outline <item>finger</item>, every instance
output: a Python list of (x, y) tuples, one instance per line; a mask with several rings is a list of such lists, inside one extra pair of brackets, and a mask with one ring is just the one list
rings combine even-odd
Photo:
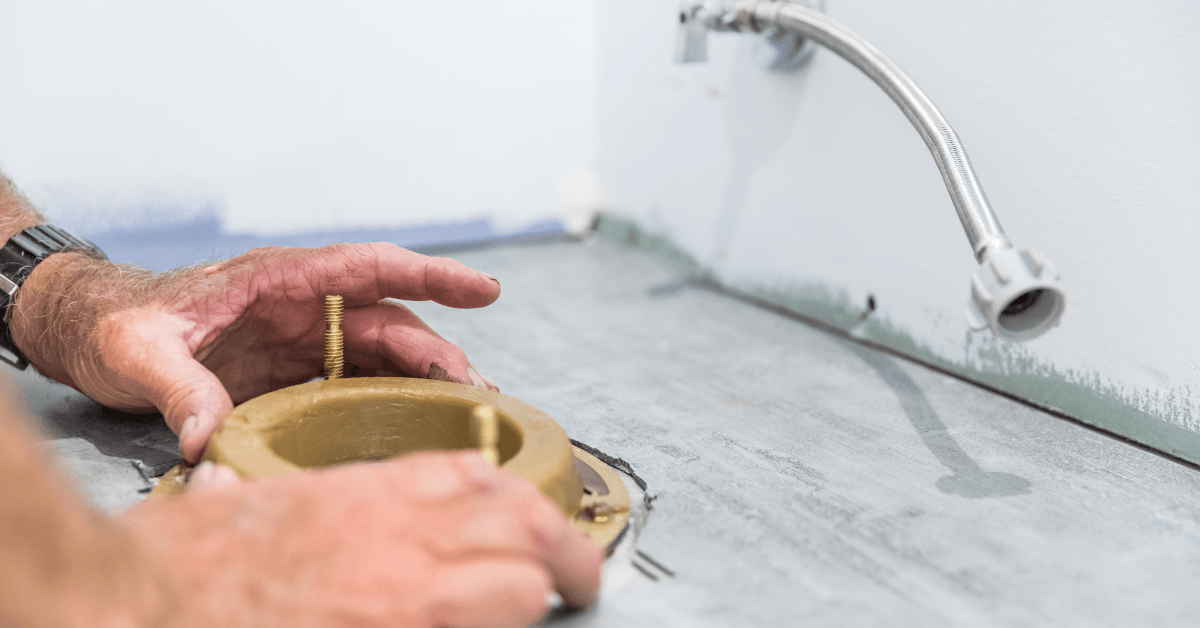
[(178, 434), (180, 453), (187, 462), (196, 463), (202, 456), (210, 437), (232, 410), (233, 404), (225, 388), (215, 374), (191, 357), (182, 341), (176, 340), (181, 346), (162, 350), (153, 362), (149, 363), (142, 381), (147, 390), (147, 395), (163, 415), (168, 425)]
[(192, 470), (185, 489), (188, 492), (197, 492), (240, 484), (241, 480), (237, 473), (227, 466), (213, 463), (209, 461), (203, 461)]
[(572, 606), (586, 606), (594, 600), (599, 588), (601, 566), (603, 557), (601, 548), (586, 535), (572, 527), (559, 506), (547, 498), (531, 483), (501, 471), (499, 489), (493, 493), (447, 506), (435, 515), (443, 522), (426, 541), (432, 551), (444, 558), (459, 559), (476, 554), (513, 554), (527, 557), (544, 565), (552, 575), (565, 601)]
[(198, 362), (188, 357), (164, 360), (175, 373), (147, 383), (155, 388), (156, 405), (168, 423), (178, 434), (180, 454), (189, 462), (196, 463), (202, 457), (212, 434), (232, 411), (233, 404), (225, 388), (214, 374)]
[(194, 463), (200, 458), (211, 434), (232, 410), (232, 402), (225, 388), (215, 374), (196, 360), (177, 329), (172, 328), (170, 322), (149, 318), (115, 323), (103, 331), (101, 356), (107, 368), (139, 397), (152, 403), (163, 415), (168, 425), (179, 437), (180, 452), (187, 461)]
[(343, 324), (348, 360), (372, 368), (389, 368), (409, 376), (455, 382), (489, 389), (485, 379), (477, 373), (472, 377), (472, 370), (464, 352), (457, 346), (443, 339), (410, 310), (401, 304), (391, 301), (358, 307), (348, 312)]
[[(574, 528), (558, 506), (538, 490), (533, 484), (507, 473), (502, 473), (502, 477), (514, 490), (526, 493), (524, 510), (538, 545), (540, 558), (549, 570), (565, 603), (575, 607), (586, 607), (594, 602), (599, 592), (603, 559), (603, 549), (583, 532)], [(499, 492), (505, 491), (506, 487), (502, 485)]]
[(477, 308), (492, 304), (500, 295), (500, 283), (485, 273), (472, 269), (454, 259), (425, 256), (388, 243), (334, 245), (319, 250), (319, 264), (306, 263), (305, 267), (311, 272), (320, 273), (319, 284), (328, 285), (327, 293), (343, 295), (348, 305), (366, 304), (388, 298), (418, 301), (431, 300), (443, 305), (460, 308)]
[(494, 392), (498, 392), (501, 390), (491, 380), (483, 376), (472, 366), (468, 366), (468, 375), (475, 386), (493, 391)]
[(545, 568), (531, 561), (509, 558), (495, 558), (460, 562), (439, 568), (431, 584), (431, 598), (437, 624), (456, 627), (515, 628), (528, 626), (542, 616), (547, 608), (547, 596), (552, 590), (551, 578)]
[(421, 452), (409, 454), (382, 463), (386, 480), (390, 483), (389, 490), (412, 499), (428, 502), (455, 500), (474, 494), (483, 495), (494, 493), (504, 480), (502, 471), (485, 461), (478, 452), (468, 450), (448, 452)]

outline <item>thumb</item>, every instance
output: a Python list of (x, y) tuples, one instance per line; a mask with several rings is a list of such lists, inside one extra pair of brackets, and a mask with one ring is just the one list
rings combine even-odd
[(161, 351), (161, 357), (143, 378), (149, 397), (163, 415), (168, 425), (179, 437), (180, 452), (188, 462), (195, 463), (203, 455), (210, 437), (232, 410), (233, 404), (224, 386), (214, 373), (193, 358), (182, 341), (176, 341), (178, 345)]

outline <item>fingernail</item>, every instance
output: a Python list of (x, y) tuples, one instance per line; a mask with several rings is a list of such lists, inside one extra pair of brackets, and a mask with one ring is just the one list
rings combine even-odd
[(181, 445), (185, 442), (193, 431), (194, 431), (197, 420), (197, 416), (194, 414), (187, 416), (180, 428), (179, 435), (179, 441)]
[(194, 462), (202, 456), (204, 449), (204, 444), (212, 430), (213, 418), (209, 413), (202, 411), (186, 418), (180, 431), (179, 446), (181, 453), (185, 459)]
[(480, 271), (483, 275), (498, 285), (500, 284), (499, 280), (497, 279), (493, 276), (485, 272)]
[(487, 381), (472, 367), (468, 367), (467, 373), (472, 385), (486, 390), (488, 387)]

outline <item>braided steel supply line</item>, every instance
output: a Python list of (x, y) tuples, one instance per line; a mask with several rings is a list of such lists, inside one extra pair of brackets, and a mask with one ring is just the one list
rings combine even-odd
[(819, 44), (850, 62), (884, 90), (918, 131), (933, 156), (979, 265), (972, 277), (970, 297), (963, 317), (971, 330), (991, 329), (998, 338), (1020, 342), (1034, 339), (1060, 323), (1066, 302), (1058, 270), (1039, 250), (1014, 248), (991, 208), (959, 138), (932, 101), (905, 72), (868, 41), (820, 12), (821, 0), (688, 0), (680, 11), (676, 58), (681, 64), (706, 61), (706, 32), (766, 33), (766, 40), (777, 52), (769, 67), (780, 72), (799, 68)]
[(713, 24), (714, 30), (761, 32), (775, 27), (796, 33), (830, 50), (851, 63), (880, 86), (901, 109), (920, 134), (933, 156), (977, 260), (982, 261), (988, 252), (1009, 249), (1012, 245), (991, 208), (959, 138), (933, 102), (905, 72), (868, 41), (820, 12), (799, 3), (776, 0), (751, 0), (734, 3), (732, 10)]

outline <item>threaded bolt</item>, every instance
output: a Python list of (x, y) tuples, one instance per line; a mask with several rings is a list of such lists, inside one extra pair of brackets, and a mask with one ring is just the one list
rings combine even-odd
[(479, 451), (486, 461), (495, 466), (499, 465), (498, 443), (499, 439), (499, 421), (495, 408), (489, 405), (482, 404), (474, 407), (471, 413), (471, 427), (474, 434)]
[(343, 318), (343, 300), (342, 296), (328, 295), (325, 299), (325, 314), (327, 325), (325, 336), (325, 355), (324, 359), (326, 378), (331, 380), (342, 378), (344, 366), (344, 338), (341, 326)]

